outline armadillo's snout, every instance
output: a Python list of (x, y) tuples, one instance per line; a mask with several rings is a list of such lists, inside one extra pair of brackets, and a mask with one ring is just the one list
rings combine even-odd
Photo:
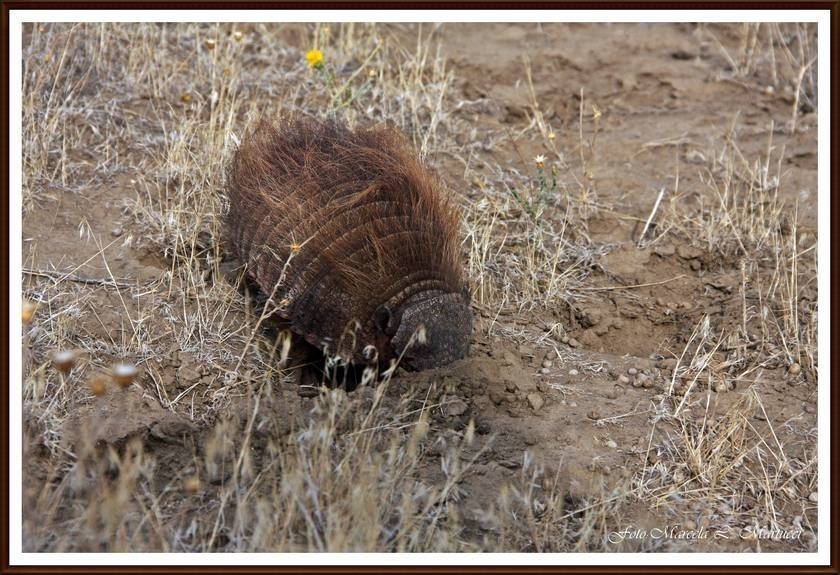
[(407, 370), (418, 371), (443, 366), (467, 355), (472, 329), (472, 314), (468, 303), (458, 294), (445, 294), (409, 305), (403, 312), (399, 327), (391, 343), (396, 354), (403, 354), (401, 363)]

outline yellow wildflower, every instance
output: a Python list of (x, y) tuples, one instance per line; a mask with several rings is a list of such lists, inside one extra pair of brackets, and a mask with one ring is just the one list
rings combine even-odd
[(305, 58), (310, 67), (320, 69), (323, 65), (323, 54), (320, 50), (316, 49), (311, 49), (305, 53)]

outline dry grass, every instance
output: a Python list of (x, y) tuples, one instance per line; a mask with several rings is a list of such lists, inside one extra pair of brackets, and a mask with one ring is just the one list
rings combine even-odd
[[(350, 122), (391, 121), (409, 134), (423, 157), (458, 162), (464, 167), (463, 249), (482, 335), (564, 349), (570, 327), (559, 320), (538, 337), (501, 324), (499, 318), (559, 308), (572, 311), (606, 293), (585, 288), (605, 276), (600, 258), (616, 247), (593, 241), (589, 223), (625, 208), (602, 201), (598, 186), (601, 109), (582, 92), (576, 121), (564, 132), (544, 116), (528, 61), (521, 72), (530, 92), (529, 112), (516, 131), (486, 133), (484, 146), (509, 145), (515, 159), (506, 167), (489, 159), (450, 92), (455, 76), (439, 53), (434, 26), (315, 25), (290, 29), (266, 25), (50, 24), (24, 30), (23, 212), (26, 219), (66, 197), (117, 185), (127, 232), (112, 238), (96, 224), (104, 211), (94, 208), (79, 221), (79, 241), (92, 248), (91, 260), (71, 268), (31, 270), (22, 277), (28, 310), (23, 347), (24, 455), (35, 482), (24, 487), (24, 546), (26, 551), (613, 551), (607, 536), (638, 503), (694, 522), (721, 521), (736, 529), (813, 527), (802, 502), (816, 491), (815, 430), (784, 422), (803, 436), (800, 446), (781, 443), (756, 386), (768, 370), (782, 369), (813, 386), (817, 368), (816, 236), (799, 231), (797, 208), (782, 200), (784, 150), (769, 141), (763, 155), (742, 152), (733, 125), (712, 144), (689, 205), (678, 181), (658, 212), (649, 244), (675, 237), (740, 270), (734, 317), (716, 324), (704, 315), (673, 356), (678, 360), (668, 385), (651, 405), (648, 447), (625, 479), (583, 501), (568, 498), (559, 481), (563, 466), (546, 470), (525, 451), (517, 479), (484, 496), (483, 517), (477, 523), (465, 517), (461, 484), (496, 438), (476, 434), (474, 421), (452, 430), (436, 416), (450, 400), (446, 386), (433, 379), (427, 388), (404, 388), (389, 375), (352, 393), (325, 389), (305, 412), (284, 368), (289, 346), (267, 338), (247, 299), (228, 281), (221, 227), (226, 162), (231, 150), (260, 114), (276, 111), (333, 115)], [(725, 48), (716, 28), (697, 28), (717, 43), (737, 82), (769, 73), (777, 90), (793, 82), (795, 93), (789, 130), (794, 133), (800, 113), (816, 109), (815, 40), (807, 27), (744, 26), (740, 51)], [(106, 437), (97, 414), (146, 400), (198, 427), (149, 428), (127, 437)], [(141, 252), (158, 275), (147, 282), (112, 274), (115, 249)], [(126, 390), (114, 383), (117, 362), (139, 367), (140, 375)], [(302, 54), (312, 46), (324, 51), (324, 67), (310, 69)], [(74, 350), (74, 365), (63, 371), (53, 363), (58, 350)], [(544, 151), (536, 159), (519, 150), (527, 142)], [(89, 263), (100, 265), (104, 276), (90, 282)], [(392, 35), (417, 35), (411, 50)], [(718, 394), (739, 393), (737, 401), (718, 404)], [(618, 550), (661, 550), (651, 542)]]
[(790, 120), (787, 127), (790, 132), (795, 132), (799, 115), (817, 110), (817, 55), (816, 36), (813, 24), (797, 23), (742, 23), (738, 35), (739, 39), (737, 49), (727, 49), (711, 27), (702, 26), (698, 29), (699, 35), (709, 37), (729, 63), (724, 71), (724, 77), (730, 76), (737, 81), (747, 83), (755, 88), (770, 93), (780, 91), (791, 96), (791, 107)]

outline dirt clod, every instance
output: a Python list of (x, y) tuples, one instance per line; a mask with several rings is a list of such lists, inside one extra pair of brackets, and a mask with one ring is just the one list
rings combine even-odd
[(545, 401), (541, 393), (531, 393), (527, 395), (527, 399), (531, 406), (535, 412), (540, 410), (540, 408), (544, 405)]
[(449, 417), (459, 416), (464, 414), (468, 409), (467, 403), (460, 399), (456, 399), (446, 404), (443, 409), (445, 414)]

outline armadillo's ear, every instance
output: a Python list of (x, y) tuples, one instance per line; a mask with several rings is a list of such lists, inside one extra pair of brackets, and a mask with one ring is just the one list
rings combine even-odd
[(395, 331), (391, 325), (392, 315), (390, 309), (384, 305), (378, 307), (374, 313), (374, 321), (377, 327), (384, 333), (390, 336)]

